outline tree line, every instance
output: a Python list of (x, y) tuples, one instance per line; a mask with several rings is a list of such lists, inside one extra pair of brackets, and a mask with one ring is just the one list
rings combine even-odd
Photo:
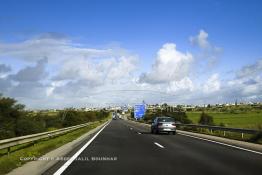
[(63, 110), (51, 115), (49, 113), (37, 112), (30, 112), (25, 110), (25, 105), (19, 104), (15, 99), (8, 97), (4, 97), (0, 94), (0, 139), (3, 139), (15, 137), (31, 134), (48, 131), (65, 127), (67, 127), (93, 121), (101, 120), (109, 116), (109, 112), (104, 110), (96, 111), (76, 111), (71, 108)]

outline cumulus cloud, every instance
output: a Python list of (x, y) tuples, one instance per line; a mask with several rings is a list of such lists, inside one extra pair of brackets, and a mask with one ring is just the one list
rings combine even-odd
[(54, 81), (72, 80), (70, 81), (81, 80), (87, 82), (89, 87), (99, 86), (104, 85), (107, 83), (112, 83), (122, 80), (120, 79), (125, 79), (130, 78), (131, 74), (136, 70), (137, 66), (137, 62), (138, 58), (135, 56), (122, 56), (118, 58), (116, 57), (105, 59), (101, 59), (99, 62), (95, 61), (82, 59), (65, 61), (61, 68), (61, 69), (53, 79)]
[(173, 43), (167, 43), (162, 46), (162, 48), (157, 52), (157, 57), (150, 71), (146, 73), (143, 73), (140, 77), (139, 82), (152, 84), (167, 83), (173, 81), (179, 81), (188, 76), (191, 64), (192, 64), (193, 60), (193, 56), (189, 53), (183, 53), (179, 51), (176, 49), (176, 45)]
[(254, 64), (253, 64), (245, 66), (238, 71), (237, 72), (236, 74), (237, 78), (243, 78), (253, 76), (255, 76), (262, 73), (262, 59), (260, 59)]
[(22, 99), (36, 99), (41, 100), (45, 98), (46, 98), (46, 86), (43, 84), (39, 82), (30, 82), (26, 81), (28, 82), (22, 82), (18, 84), (11, 87), (9, 93), (11, 96)]
[(10, 79), (5, 78), (1, 78), (0, 76), (0, 94), (3, 93), (7, 93), (12, 84), (11, 83)]
[(189, 77), (186, 77), (181, 80), (179, 81), (174, 81), (170, 82), (167, 88), (167, 92), (170, 93), (175, 93), (181, 91), (187, 91), (191, 92), (193, 91), (195, 87), (193, 82), (192, 81)]
[(211, 47), (211, 46), (208, 40), (208, 33), (201, 29), (202, 30), (200, 30), (198, 35), (193, 37), (191, 36), (189, 39), (191, 43), (191, 44), (196, 45), (203, 49), (205, 49)]
[(204, 92), (209, 93), (215, 92), (220, 90), (220, 84), (219, 75), (217, 74), (213, 74), (207, 81), (203, 88), (204, 88)]
[[(157, 51), (155, 59), (150, 70), (146, 72), (140, 73), (138, 66), (140, 57), (130, 52), (123, 48), (91, 48), (71, 40), (66, 36), (56, 33), (47, 33), (34, 37), (30, 38), (24, 41), (8, 43), (0, 42), (0, 59), (8, 60), (8, 65), (14, 66), (12, 68), (4, 64), (0, 64), (0, 72), (6, 76), (0, 76), (0, 93), (9, 96), (14, 97), (31, 108), (60, 108), (73, 106), (78, 107), (93, 103), (97, 105), (101, 104), (105, 105), (127, 103), (131, 104), (138, 103), (144, 100), (149, 103), (160, 103), (164, 102), (177, 103), (189, 103), (194, 104), (205, 103), (229, 102), (239, 98), (256, 100), (262, 99), (262, 79), (261, 75), (262, 69), (262, 63), (261, 59), (253, 64), (245, 66), (237, 71), (235, 77), (229, 80), (223, 79), (219, 73), (213, 73), (205, 72), (205, 76), (191, 71), (201, 67), (201, 58), (188, 52), (183, 52), (177, 49), (176, 44), (172, 43), (166, 43)], [(208, 33), (202, 29), (198, 35), (190, 39), (192, 44), (199, 46), (206, 55), (202, 62), (208, 62), (207, 60), (215, 53), (216, 47), (208, 41)], [(16, 65), (17, 61), (22, 64)]]
[[(22, 102), (24, 102), (32, 107), (38, 107), (42, 105), (47, 106), (43, 101), (49, 101), (49, 106), (57, 106), (57, 103), (64, 105), (63, 101), (71, 101), (71, 106), (81, 101), (81, 105), (88, 102), (80, 99), (88, 96), (99, 89), (104, 90), (111, 87), (108, 85), (118, 86), (121, 90), (121, 82), (133, 79), (132, 74), (137, 70), (138, 56), (130, 53), (125, 49), (117, 47), (103, 49), (91, 48), (87, 47), (83, 44), (74, 42), (67, 37), (57, 33), (46, 33), (28, 39), (23, 41), (8, 43), (0, 43), (0, 59), (8, 59), (8, 62), (16, 64), (17, 61), (22, 64), (15, 68), (19, 70), (9, 70), (8, 66), (4, 65), (0, 66), (1, 72), (8, 72), (7, 77), (0, 76), (0, 90), (5, 95), (17, 98)], [(103, 98), (96, 103), (110, 99), (110, 95)]]
[(198, 34), (199, 35), (189, 37), (189, 40), (192, 45), (195, 46), (199, 47), (201, 49), (199, 53), (198, 53), (196, 57), (198, 62), (200, 63), (203, 68), (202, 69), (206, 71), (211, 67), (214, 67), (217, 63), (220, 56), (223, 50), (223, 49), (219, 47), (212, 44), (208, 39), (209, 34), (205, 31), (206, 30), (201, 29)]
[(11, 71), (11, 67), (8, 66), (4, 64), (0, 64), (0, 74), (3, 73), (10, 72)]
[(11, 79), (20, 82), (35, 82), (39, 81), (43, 79), (47, 76), (47, 72), (45, 71), (45, 67), (47, 64), (47, 58), (45, 58), (38, 61), (37, 62), (35, 66), (29, 66), (22, 69), (15, 74), (11, 75), (10, 76)]

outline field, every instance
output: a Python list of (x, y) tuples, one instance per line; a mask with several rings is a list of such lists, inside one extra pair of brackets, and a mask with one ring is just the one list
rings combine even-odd
[[(234, 114), (236, 113), (226, 113), (210, 112), (206, 112), (213, 117), (214, 122), (216, 125), (220, 125), (220, 123), (222, 123), (227, 127), (245, 128), (254, 129), (262, 129), (262, 113), (260, 112), (240, 113)], [(197, 124), (201, 114), (201, 112), (188, 112), (186, 113), (189, 119), (193, 121), (192, 122)]]

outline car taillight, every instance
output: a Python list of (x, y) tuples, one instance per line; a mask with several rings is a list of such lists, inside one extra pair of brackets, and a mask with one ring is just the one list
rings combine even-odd
[(174, 123), (171, 125), (176, 126)]

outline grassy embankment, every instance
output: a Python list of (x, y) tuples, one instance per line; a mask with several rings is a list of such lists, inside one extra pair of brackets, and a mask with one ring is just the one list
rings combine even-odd
[[(205, 112), (209, 115), (213, 117), (214, 124), (219, 126), (219, 125), (227, 127), (238, 128), (245, 128), (250, 129), (261, 130), (262, 128), (262, 113), (260, 112), (254, 112), (236, 113), (232, 113), (212, 112)], [(199, 129), (193, 132), (198, 132), (206, 134), (229, 138), (239, 140), (258, 143), (262, 145), (262, 141), (261, 136), (256, 136), (248, 134), (244, 134), (244, 138), (243, 139), (241, 133), (228, 132), (227, 131), (225, 136), (223, 131), (215, 131), (211, 132), (210, 130), (206, 129)], [(191, 121), (195, 124), (198, 124), (199, 119), (201, 114), (201, 112), (187, 112), (186, 114)]]
[[(205, 112), (209, 115), (212, 116), (214, 121), (215, 125), (219, 125), (222, 123), (224, 126), (229, 127), (241, 128), (256, 129), (262, 129), (262, 114), (261, 112), (257, 112), (237, 113), (227, 113), (209, 112)], [(196, 124), (198, 123), (201, 113), (202, 112), (187, 112), (186, 114), (191, 121)]]

